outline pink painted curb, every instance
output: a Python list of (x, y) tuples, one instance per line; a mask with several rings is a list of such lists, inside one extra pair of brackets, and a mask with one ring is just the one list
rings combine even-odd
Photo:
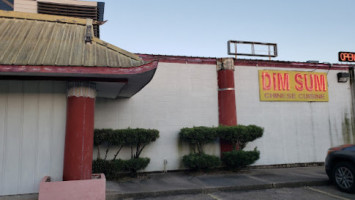
[(86, 180), (62, 181), (50, 182), (50, 178), (48, 175), (41, 180), (39, 192), (39, 200), (70, 200), (74, 199), (79, 200), (104, 200), (106, 197), (106, 180), (104, 174), (93, 174), (92, 179)]

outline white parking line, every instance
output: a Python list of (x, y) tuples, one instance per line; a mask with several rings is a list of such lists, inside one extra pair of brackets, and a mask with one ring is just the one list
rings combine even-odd
[(346, 198), (332, 194), (321, 190), (310, 187), (306, 187), (306, 188), (315, 192), (316, 192), (332, 197), (342, 200), (352, 200), (347, 198)]
[(207, 194), (207, 195), (216, 200), (223, 200), (219, 198), (212, 194)]
[(267, 180), (256, 177), (251, 175), (243, 174), (245, 176), (252, 179), (263, 182), (264, 183), (272, 184), (272, 182)]

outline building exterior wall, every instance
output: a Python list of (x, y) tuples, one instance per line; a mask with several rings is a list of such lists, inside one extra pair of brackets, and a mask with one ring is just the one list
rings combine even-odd
[(97, 6), (97, 2), (84, 1), (70, 0), (14, 0), (14, 11), (32, 13), (37, 13), (37, 3), (38, 1), (43, 2), (50, 3), (63, 4), (81, 6)]
[[(246, 150), (252, 150), (256, 146), (261, 153), (260, 159), (254, 165), (290, 164), (295, 163), (323, 162), (329, 147), (347, 143), (354, 143), (355, 135), (352, 112), (352, 102), (350, 82), (344, 83), (337, 83), (337, 72), (347, 72), (347, 70), (324, 70), (309, 68), (302, 69), (289, 67), (285, 63), (285, 68), (246, 66), (235, 66), (235, 87), (237, 111), (237, 123), (245, 125), (254, 124), (263, 127), (265, 131), (263, 137), (256, 140), (247, 145)], [(178, 132), (182, 127), (203, 126), (218, 126), (217, 77), (216, 66), (211, 64), (187, 63), (176, 61), (172, 62), (160, 62), (155, 77), (141, 92), (129, 99), (110, 100), (106, 99), (97, 99), (95, 119), (95, 128), (152, 128), (160, 130), (160, 138), (145, 149), (142, 156), (151, 157), (151, 163), (144, 171), (163, 171), (163, 159), (168, 160), (168, 170), (182, 169), (181, 160), (182, 156), (189, 153), (189, 147), (178, 142)], [(259, 100), (259, 89), (258, 70), (270, 70), (313, 71), (327, 73), (329, 102), (263, 102)], [(206, 149), (208, 153), (220, 156), (219, 143), (209, 145)], [(120, 153), (121, 158), (128, 159), (130, 154), (128, 150)], [(114, 151), (110, 151), (113, 157)], [(96, 158), (96, 151), (93, 158)]]
[(80, 6), (97, 6), (97, 2), (95, 1), (91, 1), (75, 0), (37, 0), (35, 1), (42, 2), (50, 3), (61, 4), (73, 5)]
[(51, 176), (53, 180), (61, 180), (63, 171), (63, 163), (65, 130), (66, 108), (66, 83), (62, 82), (44, 81), (13, 81), (1, 80), (0, 83), (0, 195), (6, 195), (28, 193), (37, 193), (40, 181), (45, 176)]
[[(347, 70), (324, 70), (312, 68), (296, 69), (285, 64), (285, 68), (254, 66), (235, 66), (234, 74), (238, 124), (254, 124), (265, 128), (264, 136), (247, 145), (246, 149), (252, 149), (256, 146), (261, 153), (261, 157), (254, 165), (285, 164), (315, 162), (323, 162), (327, 149), (331, 146), (347, 143), (354, 143), (355, 139), (352, 93), (354, 89), (349, 83), (337, 83), (337, 72), (347, 72)], [(145, 171), (158, 171), (182, 169), (181, 158), (190, 153), (189, 146), (180, 142), (178, 138), (179, 130), (184, 127), (203, 126), (218, 126), (218, 94), (216, 66), (210, 58), (205, 64), (202, 60), (192, 59), (188, 62), (167, 62), (160, 62), (155, 75), (151, 82), (132, 98), (126, 99), (111, 99), (97, 98), (95, 109), (95, 128), (111, 128), (115, 129), (134, 128), (151, 128), (160, 130), (160, 138), (145, 148), (141, 156), (150, 157), (151, 161)], [(38, 192), (39, 181), (45, 176), (51, 176), (54, 181), (61, 180), (63, 173), (63, 163), (66, 115), (66, 83), (53, 81), (16, 81), (0, 80), (0, 195), (5, 195)], [(329, 102), (260, 102), (259, 97), (259, 89), (258, 70), (272, 70), (313, 71), (327, 73)], [(205, 153), (220, 156), (219, 142), (215, 142), (205, 148)], [(125, 149), (119, 154), (120, 158), (127, 159), (131, 156), (129, 149)], [(111, 149), (110, 156), (116, 153)], [(165, 169), (164, 160), (168, 161)], [(98, 152), (94, 151), (94, 159)]]
[(37, 13), (37, 1), (33, 0), (14, 0), (14, 11), (23, 12), (33, 13)]
[[(264, 133), (263, 137), (248, 145), (246, 149), (252, 149), (256, 146), (261, 153), (260, 158), (255, 164), (260, 165), (295, 163), (320, 162), (324, 162), (327, 150), (329, 147), (347, 143), (354, 143), (354, 134), (352, 122), (353, 118), (352, 113), (352, 105), (350, 83), (337, 83), (337, 74), (341, 70), (328, 70), (281, 68), (241, 66), (236, 66), (235, 73), (236, 102), (237, 108), (237, 116), (238, 124), (255, 124), (264, 128)], [(258, 70), (276, 70), (309, 71), (328, 73), (328, 80), (329, 102), (261, 102), (259, 99), (259, 89)], [(347, 70), (342, 71), (347, 73)]]
[[(106, 128), (121, 129), (130, 127), (133, 128), (147, 128), (158, 129), (160, 132), (160, 138), (145, 148), (141, 156), (151, 158), (151, 162), (145, 170), (148, 171), (163, 171), (165, 158), (168, 162), (167, 169), (170, 170), (182, 169), (181, 162), (182, 156), (189, 154), (189, 146), (179, 143), (178, 136), (179, 130), (184, 127), (203, 126), (218, 126), (218, 109), (217, 82), (216, 65), (210, 65), (187, 64), (175, 63), (166, 63), (160, 62), (155, 75), (152, 81), (136, 95), (129, 99), (119, 99), (115, 100), (103, 99), (98, 98), (96, 102), (95, 119), (95, 128)], [(219, 156), (219, 147), (216, 141), (216, 145), (209, 145), (205, 152)], [(130, 155), (129, 150), (120, 152), (119, 157), (127, 159)], [(96, 157), (96, 151), (93, 156)]]

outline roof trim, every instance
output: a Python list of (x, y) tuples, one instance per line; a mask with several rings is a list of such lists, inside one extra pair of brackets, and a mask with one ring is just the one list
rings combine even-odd
[[(54, 77), (61, 76), (61, 74), (70, 74), (75, 77), (76, 76), (80, 77), (89, 75), (92, 77), (103, 77), (103, 75), (108, 78), (112, 78), (112, 76), (117, 75), (139, 74), (150, 71), (158, 67), (158, 61), (152, 61), (152, 62), (139, 66), (135, 67), (125, 68), (99, 67), (85, 67), (69, 66), (65, 67), (65, 66), (60, 67), (56, 66), (42, 66), (20, 65), (0, 65), (0, 71), (1, 75), (13, 75), (15, 74), (19, 76), (23, 76), (36, 74), (40, 74), (44, 76), (52, 76)], [(111, 77), (107, 76), (111, 74)]]
[(100, 45), (115, 51), (120, 53), (126, 56), (136, 60), (141, 60), (141, 58), (137, 55), (129, 52), (125, 50), (113, 45), (103, 41), (96, 37), (93, 37), (92, 41)]
[[(237, 59), (237, 60), (233, 58), (235, 66), (251, 66), (266, 67), (289, 68), (317, 69), (332, 70), (346, 70), (354, 66), (342, 64), (320, 63), (295, 62), (291, 61), (277, 61), (259, 60)], [(162, 55), (146, 54), (142, 54), (136, 53), (136, 55), (139, 55), (142, 59), (146, 61), (157, 60), (160, 62), (171, 63), (196, 64), (216, 65), (218, 58), (206, 57), (198, 57), (182, 56)]]

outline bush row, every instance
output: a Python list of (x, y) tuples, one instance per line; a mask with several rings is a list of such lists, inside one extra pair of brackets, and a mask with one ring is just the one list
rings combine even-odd
[(117, 156), (123, 147), (130, 147), (131, 151), (131, 158), (139, 158), (140, 155), (145, 147), (145, 146), (159, 138), (159, 131), (155, 129), (145, 129), (139, 128), (133, 129), (130, 128), (126, 129), (119, 129), (115, 130), (111, 129), (94, 129), (94, 144), (98, 149), (98, 159), (101, 159), (100, 146), (105, 146), (106, 150), (104, 159), (106, 160), (109, 151), (112, 146), (118, 147), (118, 149), (114, 156), (113, 160), (117, 159)]
[[(145, 169), (151, 160), (148, 158), (140, 158), (140, 155), (145, 147), (150, 143), (156, 140), (159, 136), (159, 131), (155, 129), (145, 129), (139, 128), (133, 129), (130, 128), (126, 129), (119, 129), (115, 130), (111, 129), (94, 129), (94, 144), (97, 148), (98, 151), (97, 160), (94, 160), (92, 167), (94, 173), (104, 173), (108, 179), (113, 179), (118, 178), (118, 175), (124, 173), (129, 172), (132, 174), (136, 174), (138, 170)], [(131, 149), (131, 159), (127, 160), (116, 159), (122, 148), (127, 147)], [(109, 161), (107, 157), (111, 147), (117, 147), (114, 157)], [(106, 149), (103, 160), (101, 158), (101, 154), (100, 149), (104, 147)]]
[(202, 153), (203, 154), (197, 153), (193, 153), (188, 155), (183, 156), (183, 162), (185, 166), (186, 167), (193, 170), (206, 170), (216, 168), (220, 166), (221, 164), (221, 163), (220, 159), (216, 156), (206, 154)]
[(255, 161), (259, 159), (260, 155), (260, 152), (257, 150), (255, 149), (252, 151), (234, 150), (230, 152), (224, 152), (222, 155), (222, 161), (225, 167), (232, 170), (237, 169), (243, 168), (254, 163)]
[(257, 160), (258, 160), (260, 156), (260, 152), (255, 149), (253, 151), (235, 150), (228, 152), (223, 153), (220, 161), (219, 157), (202, 153), (203, 154), (196, 153), (192, 153), (188, 155), (183, 156), (183, 162), (184, 166), (192, 170), (207, 170), (217, 168), (223, 166), (230, 170), (235, 170), (240, 169), (252, 164)]
[[(218, 127), (201, 127), (185, 128), (181, 129), (179, 136), (181, 140), (190, 144), (193, 153), (184, 156), (182, 161), (186, 167), (195, 170), (213, 169), (220, 166), (222, 162), (225, 167), (229, 169), (239, 169), (254, 163), (255, 161), (259, 159), (260, 153), (256, 148), (252, 151), (244, 151), (246, 144), (258, 138), (262, 137), (263, 133), (263, 128), (253, 125), (238, 125), (228, 127), (224, 126)], [(234, 147), (234, 151), (222, 153), (221, 161), (217, 156), (207, 155), (203, 152), (203, 146), (208, 143), (215, 142), (219, 138), (230, 143)]]
[(247, 143), (256, 139), (263, 135), (263, 128), (259, 127), (255, 125), (247, 125), (249, 126), (241, 125), (237, 125), (235, 126), (231, 126), (209, 127), (201, 127), (185, 128), (181, 129), (180, 134), (180, 139), (185, 142), (189, 143), (192, 147), (193, 152), (198, 153), (203, 153), (203, 149), (202, 146), (208, 143), (214, 142), (219, 138), (223, 140), (231, 143), (235, 148), (239, 149), (243, 149)]
[(133, 159), (125, 160), (120, 159), (112, 160), (108, 160), (98, 159), (93, 161), (92, 168), (93, 173), (104, 173), (107, 179), (111, 180), (113, 179), (117, 179), (121, 177), (123, 173), (129, 173), (132, 175), (136, 175), (137, 171), (146, 168), (150, 161), (150, 159), (148, 158), (131, 158)]
[(96, 145), (100, 145), (102, 144), (118, 146), (123, 145), (129, 146), (139, 144), (147, 144), (151, 142), (156, 140), (159, 136), (159, 131), (155, 129), (145, 129), (139, 128), (131, 129), (133, 128), (128, 128), (126, 129), (95, 129), (94, 132), (94, 144)]

